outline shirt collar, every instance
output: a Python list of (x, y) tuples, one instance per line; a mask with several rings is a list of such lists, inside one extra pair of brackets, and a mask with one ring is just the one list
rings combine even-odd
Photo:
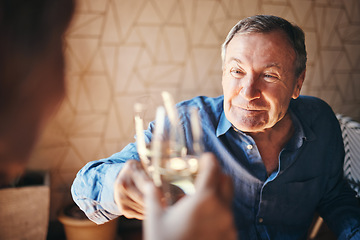
[(295, 129), (294, 136), (293, 138), (297, 138), (299, 140), (309, 141), (313, 141), (316, 139), (316, 135), (306, 123), (305, 121), (301, 121), (297, 115), (290, 109), (289, 110), (293, 123)]
[(218, 137), (226, 133), (232, 126), (231, 122), (226, 118), (224, 111), (222, 111), (222, 113), (220, 117), (219, 123), (216, 130), (216, 136)]
[(298, 118), (296, 116), (290, 109), (289, 111), (293, 124), (294, 130), (294, 134), (286, 145), (285, 148), (291, 150), (299, 149), (302, 145), (305, 140), (307, 140), (307, 138), (305, 134), (304, 129)]

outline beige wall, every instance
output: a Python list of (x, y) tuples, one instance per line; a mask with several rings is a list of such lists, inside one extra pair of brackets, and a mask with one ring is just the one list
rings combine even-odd
[(333, 107), (334, 111), (345, 114), (360, 121), (360, 1), (353, 0), (223, 0), (80, 0), (73, 23), (66, 37), (66, 54), (68, 62), (67, 76), (68, 94), (60, 110), (48, 127), (39, 144), (31, 161), (30, 168), (50, 169), (52, 185), (52, 220), (56, 215), (56, 210), (64, 203), (70, 201), (70, 186), (78, 170), (89, 161), (108, 156), (122, 149), (125, 144), (133, 140), (134, 131), (132, 110), (134, 102), (139, 101), (155, 106), (159, 104), (159, 93), (163, 90), (170, 91), (178, 101), (200, 95), (217, 96), (222, 93), (221, 80), (220, 46), (230, 28), (240, 19), (255, 14), (271, 14), (281, 16), (301, 26), (305, 30), (308, 55), (308, 64), (307, 75), (302, 93), (321, 97)]

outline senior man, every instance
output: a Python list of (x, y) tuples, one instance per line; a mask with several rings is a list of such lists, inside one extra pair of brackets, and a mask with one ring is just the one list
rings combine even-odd
[[(298, 27), (279, 17), (263, 15), (256, 15), (242, 20), (234, 26), (228, 35), (222, 47), (223, 72), (222, 83), (224, 95), (216, 98), (199, 97), (177, 104), (178, 108), (189, 105), (198, 107), (203, 124), (205, 150), (214, 153), (224, 172), (231, 176), (234, 186), (233, 211), (238, 237), (242, 239), (305, 239), (315, 212), (319, 213), (340, 239), (360, 239), (360, 209), (354, 193), (343, 179), (342, 168), (344, 153), (343, 143), (338, 122), (331, 108), (319, 98), (299, 95), (306, 73), (306, 51), (303, 31)], [(122, 150), (109, 158), (88, 163), (77, 175), (72, 188), (73, 198), (93, 222), (101, 223), (122, 214), (127, 217), (144, 218), (143, 192), (135, 184), (142, 169), (138, 161), (128, 161), (138, 158), (135, 144), (131, 143)], [(114, 182), (117, 177), (119, 181), (115, 188), (120, 189), (120, 210), (116, 205), (114, 200)], [(189, 128), (188, 118), (185, 114), (180, 116), (184, 129)], [(153, 125), (152, 123), (145, 134), (150, 142)]]

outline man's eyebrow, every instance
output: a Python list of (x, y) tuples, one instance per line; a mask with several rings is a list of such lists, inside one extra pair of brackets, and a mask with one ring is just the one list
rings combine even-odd
[(277, 63), (271, 63), (267, 65), (266, 64), (265, 68), (269, 68), (274, 67), (280, 69), (282, 69), (281, 64)]
[(239, 59), (234, 57), (232, 57), (227, 61), (230, 62), (234, 61), (238, 63), (242, 63), (243, 62)]

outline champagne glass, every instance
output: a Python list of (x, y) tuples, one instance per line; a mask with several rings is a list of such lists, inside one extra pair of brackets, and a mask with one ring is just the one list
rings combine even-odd
[(167, 145), (164, 148), (163, 156), (159, 162), (160, 163), (159, 172), (163, 191), (169, 204), (173, 204), (175, 202), (185, 194), (189, 195), (195, 193), (195, 188), (194, 183), (198, 172), (199, 160), (202, 150), (200, 123), (197, 109), (193, 107), (181, 107), (180, 111), (190, 115), (190, 128), (185, 135), (185, 130), (180, 122), (170, 123), (169, 131), (164, 133), (169, 135), (164, 138), (168, 140), (163, 142)]
[[(142, 164), (157, 186), (161, 187), (168, 202), (168, 204), (172, 204), (185, 194), (193, 194), (195, 190), (194, 182), (198, 171), (198, 159), (203, 151), (201, 126), (197, 108), (186, 106), (175, 108), (171, 95), (165, 92), (163, 94), (164, 105), (157, 108), (154, 131), (152, 135), (151, 146), (146, 146), (143, 136), (141, 122), (139, 119), (140, 114), (135, 114), (137, 138), (137, 147)], [(189, 116), (188, 127), (185, 129), (179, 119), (179, 114)]]

